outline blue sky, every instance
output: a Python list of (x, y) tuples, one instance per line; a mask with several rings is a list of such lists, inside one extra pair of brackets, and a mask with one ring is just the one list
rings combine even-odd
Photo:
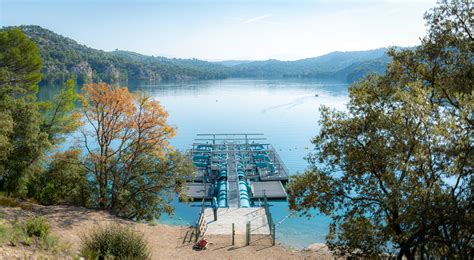
[(309, 1), (287, 0), (261, 1), (239, 0), (177, 0), (171, 1), (133, 0), (0, 0), (0, 26), (28, 24), (36, 24), (52, 30), (88, 46), (108, 51), (116, 49), (128, 50), (150, 55), (185, 58), (196, 58), (208, 60), (241, 59), (250, 59), (254, 60), (271, 59), (292, 60), (317, 56), (333, 51), (365, 50), (390, 46), (412, 46), (419, 43), (419, 39), (426, 31), (423, 15), (427, 10), (435, 6), (436, 0), (319, 0)]

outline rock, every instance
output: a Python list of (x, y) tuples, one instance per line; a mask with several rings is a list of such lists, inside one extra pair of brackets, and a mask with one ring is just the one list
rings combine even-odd
[(78, 81), (83, 82), (92, 82), (93, 72), (93, 71), (89, 63), (85, 61), (82, 61), (74, 67), (73, 66), (72, 71), (76, 73), (78, 76)]
[(331, 254), (331, 252), (327, 246), (326, 244), (322, 243), (314, 243), (305, 248), (304, 250), (309, 251), (315, 252), (326, 255), (327, 254)]

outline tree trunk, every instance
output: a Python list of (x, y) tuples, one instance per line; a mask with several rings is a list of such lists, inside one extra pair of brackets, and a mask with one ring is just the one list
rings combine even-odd
[(104, 174), (101, 172), (99, 176), (99, 208), (101, 209), (105, 209), (106, 205), (106, 182), (104, 179)]
[(404, 256), (408, 260), (413, 260), (415, 259), (414, 256), (409, 248), (401, 248), (397, 256), (397, 260), (402, 260)]

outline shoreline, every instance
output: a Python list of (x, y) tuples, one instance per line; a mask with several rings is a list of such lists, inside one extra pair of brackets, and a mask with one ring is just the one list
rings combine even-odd
[(236, 244), (232, 246), (230, 236), (211, 235), (206, 237), (210, 243), (209, 250), (197, 251), (192, 249), (193, 242), (184, 241), (190, 230), (190, 226), (174, 226), (166, 224), (152, 224), (135, 222), (116, 217), (105, 211), (95, 210), (71, 206), (43, 206), (32, 204), (30, 208), (25, 210), (20, 208), (0, 207), (0, 216), (3, 224), (16, 220), (22, 221), (32, 216), (45, 216), (50, 223), (52, 233), (60, 237), (60, 241), (70, 244), (69, 255), (54, 256), (51, 252), (36, 251), (26, 247), (14, 247), (4, 244), (0, 246), (0, 258), (20, 257), (39, 258), (43, 256), (55, 258), (71, 258), (79, 253), (82, 235), (100, 225), (115, 224), (127, 225), (144, 234), (151, 254), (151, 259), (224, 259), (238, 259), (242, 258), (261, 259), (334, 259), (334, 256), (330, 253), (325, 244), (315, 243), (304, 249), (293, 249), (280, 243), (271, 246), (270, 237), (263, 237), (253, 240), (249, 246), (245, 246), (245, 238), (236, 236)]

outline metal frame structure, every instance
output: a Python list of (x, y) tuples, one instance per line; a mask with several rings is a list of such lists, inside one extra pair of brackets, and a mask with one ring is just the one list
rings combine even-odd
[(209, 195), (205, 194), (208, 190), (207, 186), (211, 185), (211, 194), (214, 190), (213, 203), (219, 207), (250, 207), (253, 200), (260, 198), (261, 196), (253, 196), (253, 182), (270, 182), (266, 184), (275, 187), (269, 197), (279, 199), (286, 199), (286, 193), (284, 190), (284, 185), (288, 179), (288, 170), (273, 146), (262, 141), (266, 140), (261, 133), (234, 133), (230, 134), (222, 133), (214, 133), (210, 134), (197, 134), (198, 137), (192, 145), (191, 154), (197, 170), (197, 178), (192, 182), (202, 183), (205, 191), (200, 194), (195, 189), (187, 196), (197, 199), (203, 198), (207, 200), (211, 199)]

